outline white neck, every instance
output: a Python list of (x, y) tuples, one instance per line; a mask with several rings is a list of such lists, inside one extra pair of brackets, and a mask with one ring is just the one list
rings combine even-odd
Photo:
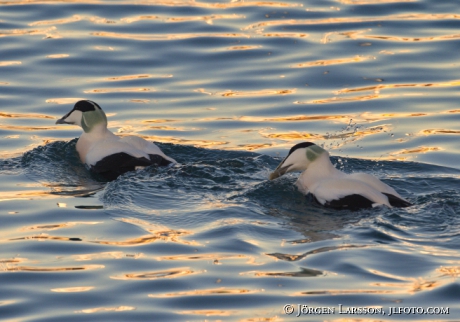
[(79, 154), (81, 160), (84, 164), (86, 162), (85, 157), (91, 149), (95, 143), (100, 142), (100, 141), (108, 138), (115, 137), (115, 136), (112, 132), (108, 130), (105, 124), (97, 124), (92, 128), (90, 132), (83, 132), (78, 141), (76, 145), (76, 149)]
[(335, 166), (331, 163), (329, 154), (326, 150), (325, 152), (318, 156), (319, 157), (309, 164), (307, 169), (300, 175), (299, 180), (305, 188), (311, 187), (314, 183), (322, 179), (329, 177), (335, 177), (342, 176), (345, 174), (334, 167)]
[(93, 137), (105, 137), (105, 136), (109, 134), (107, 133), (114, 134), (107, 129), (107, 124), (103, 123), (99, 123), (99, 124), (94, 125), (89, 132), (84, 132), (83, 135)]

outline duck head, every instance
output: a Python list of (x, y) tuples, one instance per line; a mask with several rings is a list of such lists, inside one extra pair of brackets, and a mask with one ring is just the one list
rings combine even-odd
[(107, 126), (107, 118), (104, 112), (98, 104), (92, 101), (88, 100), (81, 100), (76, 103), (71, 111), (65, 115), (60, 119), (56, 121), (56, 124), (74, 124), (79, 126), (83, 129), (85, 133), (91, 132), (97, 125), (101, 125), (106, 128)]
[(289, 153), (286, 157), (270, 175), (268, 179), (273, 180), (287, 173), (295, 171), (302, 171), (306, 170), (311, 163), (315, 161), (318, 157), (324, 153), (327, 153), (327, 151), (315, 144), (310, 142), (304, 142), (295, 145), (290, 149)]

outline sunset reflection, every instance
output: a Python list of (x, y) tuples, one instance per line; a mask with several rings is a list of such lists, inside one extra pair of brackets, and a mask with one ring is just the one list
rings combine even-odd
[(240, 33), (221, 33), (185, 34), (134, 34), (107, 32), (95, 32), (91, 33), (92, 36), (109, 38), (126, 39), (132, 39), (142, 41), (150, 41), (173, 40), (189, 39), (206, 37), (221, 38), (249, 38), (250, 36), (246, 34)]
[(0, 201), (15, 200), (22, 199), (26, 200), (43, 199), (53, 199), (58, 198), (58, 196), (51, 194), (50, 191), (46, 191), (36, 190), (37, 191), (29, 190), (26, 190), (22, 191), (16, 191), (4, 192), (0, 192)]
[(133, 80), (149, 78), (156, 77), (165, 78), (169, 78), (174, 76), (170, 74), (162, 75), (142, 74), (137, 74), (139, 75), (128, 75), (111, 77), (107, 77), (102, 80), (107, 81), (122, 81)]
[(453, 278), (456, 278), (460, 277), (460, 266), (446, 267), (443, 266), (438, 269), (439, 270), (437, 271), (441, 273), (441, 277), (445, 276)]
[[(0, 181), (1, 284), (0, 319), (10, 321), (210, 321), (265, 322), (307, 320), (351, 322), (389, 321), (389, 317), (338, 314), (339, 306), (379, 308), (418, 306), (423, 308), (449, 306), (449, 315), (394, 315), (391, 320), (457, 319), (459, 286), (460, 170), (458, 165), (460, 129), (460, 77), (459, 70), (460, 15), (456, 1), (387, 0), (0, 0)], [(330, 152), (333, 169), (379, 177), (414, 205), (406, 208), (377, 207), (356, 211), (320, 207), (311, 194), (301, 194), (295, 185), (296, 172), (272, 182), (267, 177), (289, 152), (310, 142)], [(146, 152), (137, 140), (125, 140), (129, 135), (154, 143), (177, 163), (139, 167), (108, 182), (95, 172), (120, 165), (122, 173)], [(80, 100), (90, 100), (99, 104), (107, 115), (107, 133), (105, 119), (91, 104), (83, 104), (66, 125), (54, 124), (70, 112)], [(306, 314), (307, 308), (335, 308), (335, 314)], [(292, 314), (282, 307), (295, 302)], [(310, 163), (315, 178), (321, 176)]]
[(121, 280), (147, 280), (176, 278), (190, 275), (195, 274), (203, 273), (205, 271), (195, 271), (187, 267), (182, 268), (176, 268), (159, 271), (150, 272), (136, 273), (131, 273), (109, 277), (112, 279)]
[(172, 297), (195, 296), (204, 296), (227, 295), (251, 294), (264, 292), (264, 290), (234, 289), (222, 287), (221, 288), (213, 289), (194, 290), (181, 292), (162, 294), (149, 294), (149, 297), (159, 298), (168, 297)]
[(426, 129), (428, 130), (423, 130), (422, 129), (421, 134), (425, 135), (442, 134), (454, 134), (456, 135), (460, 134), (460, 130), (456, 130), (438, 129)]
[(460, 86), (460, 80), (453, 80), (451, 81), (435, 83), (412, 83), (390, 84), (382, 84), (370, 86), (353, 88), (346, 88), (340, 90), (334, 93), (338, 95), (342, 94), (367, 91), (380, 92), (378, 91), (394, 88), (417, 88), (422, 87), (420, 88), (427, 87), (455, 87)]
[(301, 68), (319, 66), (324, 66), (342, 64), (353, 63), (360, 62), (376, 58), (372, 56), (354, 56), (354, 57), (325, 60), (320, 60), (309, 62), (301, 63), (293, 65), (290, 66), (293, 68)]
[(104, 265), (84, 265), (86, 266), (64, 267), (49, 267), (27, 266), (17, 266), (9, 267), (8, 266), (7, 271), (12, 271), (16, 272), (20, 271), (25, 272), (55, 272), (72, 271), (93, 270), (97, 269), (101, 269), (105, 267)]
[(250, 274), (255, 276), (258, 277), (314, 277), (324, 275), (325, 273), (321, 271), (312, 269), (302, 268), (300, 271), (296, 272), (271, 272), (253, 271), (242, 273), (239, 274), (242, 275), (246, 275)]
[(117, 307), (100, 307), (88, 309), (86, 309), (79, 311), (75, 311), (75, 313), (84, 313), (89, 314), (103, 312), (114, 312), (131, 311), (136, 309), (135, 307), (129, 306), (119, 306)]
[[(277, 139), (285, 141), (308, 140), (335, 140), (349, 138), (356, 139), (361, 139), (367, 136), (372, 135), (378, 134), (383, 132), (387, 132), (392, 128), (388, 125), (384, 124), (383, 125), (370, 127), (359, 130), (355, 129), (355, 130), (341, 133), (321, 135), (322, 134), (304, 133), (293, 132), (287, 133), (260, 133), (265, 137), (272, 139)], [(347, 142), (342, 142), (337, 144), (339, 146)]]
[(20, 231), (24, 231), (43, 230), (57, 230), (63, 228), (68, 228), (73, 227), (77, 225), (94, 225), (103, 223), (101, 222), (68, 222), (66, 223), (51, 224), (45, 225), (38, 225), (26, 227), (21, 228)]
[(199, 245), (194, 240), (190, 241), (184, 240), (181, 238), (192, 234), (191, 232), (183, 230), (172, 230), (162, 225), (147, 222), (139, 219), (131, 218), (121, 218), (119, 221), (135, 225), (146, 231), (150, 233), (149, 235), (145, 235), (138, 237), (127, 239), (121, 241), (113, 240), (115, 241), (105, 240), (96, 240), (92, 242), (94, 243), (106, 245), (125, 246), (133, 246), (152, 243), (157, 241), (170, 242), (189, 245)]
[(294, 94), (296, 91), (296, 89), (264, 89), (266, 90), (254, 91), (227, 91), (223, 93), (217, 93), (217, 95), (220, 95), (224, 97), (244, 97), (257, 96), (278, 95), (285, 95)]
[(62, 19), (48, 20), (37, 21), (27, 24), (30, 26), (50, 25), (57, 25), (70, 23), (75, 22), (82, 20), (82, 17), (79, 15), (74, 15), (71, 17)]
[(432, 14), (414, 13), (412, 14), (406, 14), (382, 16), (374, 17), (370, 16), (356, 17), (342, 17), (318, 19), (296, 19), (274, 20), (254, 23), (242, 28), (242, 30), (261, 29), (268, 27), (288, 25), (318, 25), (341, 24), (353, 23), (370, 22), (399, 21), (438, 20), (456, 20), (460, 19), (460, 16), (456, 14)]
[(20, 61), (0, 61), (0, 67), (6, 66), (19, 65), (23, 63)]
[(46, 100), (46, 103), (63, 104), (74, 104), (78, 101), (86, 99), (84, 98), (52, 98)]
[(91, 290), (94, 289), (94, 286), (89, 286), (85, 287), (75, 287), (61, 288), (57, 288), (51, 289), (52, 292), (65, 293), (71, 293), (86, 292)]
[(391, 152), (389, 156), (382, 159), (388, 159), (405, 160), (410, 156), (413, 154), (418, 154), (431, 152), (436, 151), (440, 151), (443, 149), (439, 147), (420, 146), (418, 147), (412, 148), (399, 150), (394, 152)]
[(217, 254), (207, 254), (185, 255), (178, 255), (166, 256), (156, 257), (156, 260), (160, 261), (164, 260), (171, 261), (186, 261), (205, 260), (203, 261), (215, 260), (234, 259), (247, 258), (247, 256), (245, 255), (239, 254), (231, 255), (223, 254), (219, 254), (215, 253)]
[(99, 89), (85, 90), (84, 93), (111, 93), (126, 92), (146, 92), (155, 91), (154, 89), (148, 88), (132, 88), (126, 87), (128, 88), (107, 88)]
[(165, 22), (182, 22), (199, 21), (203, 21), (209, 24), (213, 24), (213, 20), (230, 19), (241, 19), (246, 17), (242, 15), (232, 14), (224, 15), (225, 14), (221, 15), (200, 16), (178, 17), (163, 17), (151, 15), (145, 15), (133, 17), (123, 18), (122, 17), (121, 21), (127, 23), (131, 23), (138, 22), (144, 20), (159, 20)]
[(140, 258), (144, 256), (145, 255), (141, 253), (135, 254), (129, 254), (122, 252), (116, 251), (112, 251), (114, 252), (106, 252), (98, 253), (86, 254), (72, 255), (72, 258), (76, 261), (87, 261), (103, 259), (118, 259), (129, 258), (136, 259)]
[(183, 311), (178, 311), (178, 314), (185, 314), (189, 315), (190, 314), (194, 315), (209, 316), (230, 316), (235, 315), (236, 311), (222, 310), (181, 310)]
[(47, 115), (42, 114), (24, 113), (14, 113), (0, 112), (0, 117), (7, 118), (21, 118), (40, 119), (55, 119), (55, 117)]

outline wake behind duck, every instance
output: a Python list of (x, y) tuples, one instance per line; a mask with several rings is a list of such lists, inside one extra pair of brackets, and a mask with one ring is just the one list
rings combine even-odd
[(153, 165), (157, 165), (164, 166), (176, 162), (175, 160), (165, 155), (157, 145), (142, 138), (134, 136), (119, 137), (115, 135), (107, 129), (107, 118), (104, 112), (98, 104), (89, 100), (82, 100), (77, 102), (72, 110), (60, 119), (56, 121), (56, 124), (74, 124), (82, 127), (84, 132), (77, 141), (76, 148), (81, 160), (92, 172), (100, 175), (108, 180), (113, 180), (123, 173), (134, 170), (138, 167), (143, 167)]
[(331, 162), (329, 154), (327, 151), (311, 142), (306, 142), (295, 145), (291, 148), (288, 155), (270, 175), (270, 180), (275, 179), (289, 172), (296, 171), (303, 171), (297, 181), (296, 184), (300, 191), (306, 194), (311, 193), (317, 202), (324, 206), (339, 209), (346, 209), (355, 210), (363, 208), (370, 208), (381, 205), (385, 205), (389, 207), (408, 207), (412, 205), (411, 203), (401, 197), (394, 189), (370, 174), (362, 173), (357, 173), (347, 174), (335, 168)]

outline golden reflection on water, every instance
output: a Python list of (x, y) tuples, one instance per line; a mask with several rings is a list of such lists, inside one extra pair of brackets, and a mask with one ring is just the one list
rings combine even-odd
[(423, 130), (422, 129), (421, 134), (425, 135), (442, 134), (460, 134), (460, 130), (456, 130), (438, 129), (426, 129), (428, 130)]
[(141, 123), (162, 123), (175, 122), (178, 120), (166, 119), (155, 119), (153, 120), (142, 120)]
[(90, 291), (90, 290), (94, 289), (94, 286), (85, 286), (87, 287), (81, 286), (83, 287), (75, 287), (61, 288), (57, 288), (51, 289), (49, 290), (53, 292), (64, 293), (73, 293)]
[(226, 50), (235, 51), (250, 50), (262, 48), (263, 47), (259, 45), (255, 45), (251, 46), (247, 45), (245, 46), (237, 46), (227, 47)]
[(310, 102), (302, 102), (300, 101), (294, 103), (298, 104), (323, 104), (338, 103), (356, 101), (364, 101), (376, 99), (381, 98), (379, 99), (391, 97), (389, 95), (373, 94), (367, 94), (369, 95), (364, 95), (349, 97), (334, 97), (325, 99), (315, 100), (314, 100)]
[(253, 271), (242, 273), (239, 274), (242, 275), (246, 275), (250, 274), (255, 276), (256, 277), (314, 277), (324, 275), (326, 274), (322, 271), (311, 269), (303, 268), (300, 271), (296, 272), (271, 272)]
[(111, 93), (130, 92), (146, 92), (155, 91), (154, 89), (148, 88), (135, 88), (137, 87), (129, 88), (131, 87), (127, 87), (125, 88), (113, 88), (97, 89), (85, 90), (84, 93)]
[(311, 255), (328, 252), (333, 251), (339, 251), (356, 248), (365, 248), (369, 246), (363, 245), (341, 245), (339, 246), (331, 246), (321, 247), (307, 252), (302, 254), (297, 255), (280, 253), (266, 253), (265, 255), (276, 258), (277, 259), (287, 261), (297, 261)]
[[(138, 136), (151, 141), (169, 143), (185, 145), (190, 145), (209, 148), (210, 147), (225, 145), (229, 144), (229, 142), (227, 141), (221, 141), (201, 140), (185, 139), (174, 137), (159, 136), (149, 135), (143, 135), (135, 134)], [(132, 135), (132, 133), (128, 134), (123, 134), (120, 136), (128, 135)]]
[(86, 98), (50, 98), (52, 99), (48, 99), (44, 102), (48, 103), (61, 104), (73, 104), (80, 100), (84, 100)]
[(183, 310), (176, 313), (181, 314), (193, 315), (212, 316), (229, 316), (234, 315), (237, 313), (235, 311), (225, 310)]
[(178, 260), (180, 261), (199, 260), (203, 260), (207, 261), (212, 260), (216, 260), (233, 259), (248, 258), (248, 256), (247, 255), (237, 254), (231, 254), (229, 255), (227, 254), (211, 253), (209, 254), (186, 255), (176, 255), (166, 256), (156, 257), (156, 260), (160, 261), (165, 260), (170, 261), (174, 261)]
[(418, 147), (408, 149), (404, 149), (393, 152), (390, 153), (389, 156), (383, 157), (380, 159), (385, 160), (398, 160), (403, 161), (408, 159), (410, 155), (415, 154), (419, 154), (436, 151), (440, 151), (444, 149), (438, 147), (420, 146)]
[(416, 2), (420, 0), (334, 0), (343, 4), (350, 5), (362, 5), (375, 4), (394, 3), (395, 3)]
[(289, 25), (298, 25), (341, 24), (350, 23), (373, 22), (396, 21), (407, 21), (430, 20), (456, 20), (460, 19), (460, 15), (456, 14), (421, 14), (415, 13), (413, 14), (405, 14), (371, 17), (341, 17), (335, 18), (313, 19), (295, 19), (275, 20), (253, 23), (241, 29), (243, 30), (260, 29), (262, 30), (266, 27)]
[(24, 113), (16, 113), (0, 112), (0, 117), (7, 118), (21, 118), (40, 119), (55, 119), (55, 117), (47, 115), (42, 114)]
[(406, 88), (429, 87), (455, 87), (460, 86), (460, 80), (451, 80), (451, 81), (436, 83), (418, 83), (386, 84), (382, 84), (371, 86), (352, 88), (346, 88), (335, 92), (336, 96), (337, 95), (348, 93), (360, 92), (367, 91), (372, 91), (377, 93), (384, 89), (397, 88)]
[(0, 61), (0, 67), (4, 66), (19, 65), (23, 63), (20, 61)]
[(63, 228), (68, 228), (73, 227), (77, 225), (93, 225), (100, 224), (103, 222), (69, 222), (65, 223), (52, 224), (44, 225), (38, 225), (20, 228), (19, 231), (24, 231), (43, 230), (55, 230)]
[[(322, 104), (337, 103), (353, 101), (363, 101), (377, 99), (388, 98), (396, 95), (394, 94), (388, 94), (384, 95), (379, 92), (390, 89), (409, 88), (439, 87), (456, 87), (460, 86), (460, 80), (454, 80), (450, 81), (437, 83), (423, 83), (389, 84), (381, 84), (369, 86), (353, 88), (345, 88), (334, 92), (335, 95), (340, 95), (354, 93), (367, 92), (371, 91), (374, 93), (370, 94), (351, 96), (347, 96), (343, 97), (337, 96), (330, 98), (316, 100), (304, 102), (302, 101), (297, 101), (293, 103), (298, 104)], [(403, 95), (424, 95), (424, 93), (403, 93)]]
[(58, 196), (51, 194), (50, 191), (32, 190), (26, 190), (22, 191), (18, 191), (0, 192), (0, 201), (15, 200), (22, 199), (29, 200), (33, 200), (37, 198), (42, 199), (49, 199), (58, 198)]
[(454, 34), (450, 35), (433, 36), (429, 37), (399, 37), (395, 36), (373, 35), (368, 35), (362, 36), (362, 38), (371, 39), (384, 40), (394, 42), (429, 42), (436, 41), (449, 40), (458, 39), (460, 38), (460, 34)]
[(160, 75), (144, 74), (138, 74), (136, 75), (125, 75), (121, 76), (109, 77), (103, 78), (103, 81), (121, 81), (132, 80), (150, 78), (154, 77), (165, 78), (170, 78), (174, 76), (171, 74)]
[(54, 26), (51, 27), (46, 29), (32, 29), (28, 30), (22, 29), (6, 30), (2, 32), (0, 32), (0, 38), (3, 37), (13, 36), (14, 37), (18, 36), (39, 35), (44, 35), (45, 40), (46, 39), (55, 38), (53, 39), (61, 38), (63, 37), (56, 33), (57, 28)]
[(456, 278), (460, 277), (460, 266), (456, 266), (446, 267), (442, 266), (437, 270), (440, 274), (441, 272), (441, 277), (447, 276), (449, 277)]
[(118, 312), (135, 310), (137, 308), (130, 306), (119, 306), (117, 307), (101, 307), (86, 309), (79, 311), (75, 311), (75, 313), (84, 313), (89, 314), (103, 312)]
[(296, 93), (296, 89), (263, 89), (265, 90), (255, 91), (227, 91), (222, 93), (218, 93), (215, 95), (220, 95), (224, 97), (241, 97), (258, 96), (279, 95), (288, 95)]
[(206, 271), (194, 271), (188, 267), (183, 267), (181, 268), (176, 268), (158, 271), (151, 272), (135, 273), (131, 273), (109, 277), (112, 279), (121, 280), (150, 280), (168, 278), (166, 279), (181, 277), (196, 274), (204, 273)]
[(134, 103), (138, 103), (145, 104), (150, 102), (150, 100), (146, 99), (130, 99), (129, 101)]
[(39, 241), (48, 240), (70, 241), (82, 241), (80, 238), (74, 237), (51, 236), (47, 234), (43, 233), (42, 234), (22, 237), (13, 238), (9, 239), (10, 241), (27, 240), (35, 240)]
[(72, 258), (76, 261), (89, 261), (97, 259), (118, 259), (127, 258), (138, 259), (145, 256), (144, 255), (143, 253), (131, 254), (124, 253), (124, 252), (113, 251), (111, 252), (106, 252), (87, 254), (72, 255), (71, 258)]
[(37, 126), (33, 127), (29, 126), (7, 125), (0, 124), (0, 129), (4, 130), (23, 131), (39, 131), (54, 130), (58, 128), (55, 126)]
[(105, 267), (104, 265), (83, 265), (85, 266), (65, 267), (48, 267), (26, 266), (19, 266), (7, 267), (7, 271), (12, 271), (17, 272), (15, 271), (32, 272), (54, 272), (71, 271), (92, 270), (97, 269), (101, 269)]
[[(293, 132), (285, 133), (261, 133), (262, 136), (272, 139), (277, 139), (285, 141), (310, 140), (336, 140), (341, 139), (352, 138), (355, 140), (361, 139), (367, 136), (389, 131), (391, 129), (390, 125), (382, 124), (384, 125), (375, 126), (360, 130), (356, 130), (348, 132), (330, 135), (322, 135), (318, 134)], [(339, 143), (334, 147), (339, 147), (346, 143), (345, 140), (344, 142)]]
[(300, 63), (293, 65), (290, 66), (293, 68), (301, 68), (319, 66), (325, 66), (341, 64), (353, 63), (360, 62), (368, 60), (372, 60), (376, 58), (373, 56), (362, 56), (356, 55), (358, 56), (351, 57), (334, 59), (324, 60), (319, 60), (310, 62)]
[(194, 33), (186, 34), (188, 33), (182, 34), (130, 34), (126, 33), (104, 32), (92, 32), (91, 34), (92, 36), (101, 37), (122, 39), (126, 39), (144, 41), (150, 41), (173, 40), (178, 40), (198, 38), (208, 37), (219, 38), (250, 38), (250, 35), (242, 33), (206, 33), (192, 34)]
[(227, 3), (218, 3), (220, 2), (209, 3), (201, 2), (193, 0), (137, 0), (137, 3), (142, 4), (146, 4), (172, 6), (194, 6), (202, 8), (216, 8), (223, 9), (245, 7), (251, 7), (255, 6), (264, 7), (295, 7), (302, 6), (301, 4), (293, 3), (288, 3), (273, 1), (231, 1)]
[(56, 25), (65, 24), (82, 20), (82, 17), (78, 15), (74, 15), (71, 17), (62, 19), (48, 20), (37, 21), (27, 24), (30, 26), (52, 25)]
[(92, 242), (95, 243), (104, 245), (123, 246), (136, 246), (156, 242), (161, 240), (166, 241), (171, 241), (179, 243), (188, 244), (193, 244), (193, 242), (189, 242), (181, 241), (175, 237), (179, 235), (170, 234), (166, 234), (152, 235), (147, 235), (139, 237), (127, 239), (126, 240), (118, 241), (97, 240)]
[(382, 290), (378, 290), (356, 289), (351, 289), (349, 290), (321, 290), (313, 291), (297, 292), (292, 294), (292, 296), (311, 295), (333, 295), (333, 296), (337, 295), (358, 294), (392, 294), (399, 293), (398, 291)]
[(194, 241), (190, 241), (182, 240), (181, 237), (193, 234), (194, 233), (184, 230), (172, 230), (165, 226), (157, 224), (150, 223), (139, 219), (131, 218), (121, 218), (120, 221), (131, 224), (135, 225), (150, 233), (149, 235), (145, 235), (140, 237), (132, 238), (120, 241), (95, 240), (94, 243), (106, 245), (125, 246), (135, 246), (143, 244), (147, 244), (159, 241), (179, 243), (189, 245), (200, 245)]
[(65, 58), (71, 56), (68, 54), (55, 54), (51, 55), (47, 55), (46, 57), (48, 58), (55, 59)]
[(277, 32), (275, 33), (265, 33), (261, 35), (264, 37), (269, 37), (292, 38), (305, 38), (309, 36), (308, 34), (302, 33), (289, 33)]
[(192, 296), (225, 295), (253, 294), (258, 293), (264, 292), (263, 289), (256, 290), (242, 289), (233, 289), (222, 287), (221, 288), (211, 289), (194, 290), (179, 292), (163, 294), (149, 294), (149, 297), (158, 298), (175, 297)]
[(209, 24), (213, 24), (213, 20), (230, 19), (243, 19), (246, 17), (242, 15), (232, 14), (225, 15), (224, 13), (220, 15), (200, 16), (176, 17), (166, 17), (154, 16), (150, 15), (146, 16), (145, 15), (141, 16), (122, 18), (120, 20), (126, 23), (131, 23), (140, 21), (145, 20), (159, 20), (163, 22), (182, 22), (199, 21), (203, 21)]
[(26, 258), (14, 257), (16, 258), (6, 259), (0, 259), (0, 264), (15, 264), (28, 261), (28, 259)]

